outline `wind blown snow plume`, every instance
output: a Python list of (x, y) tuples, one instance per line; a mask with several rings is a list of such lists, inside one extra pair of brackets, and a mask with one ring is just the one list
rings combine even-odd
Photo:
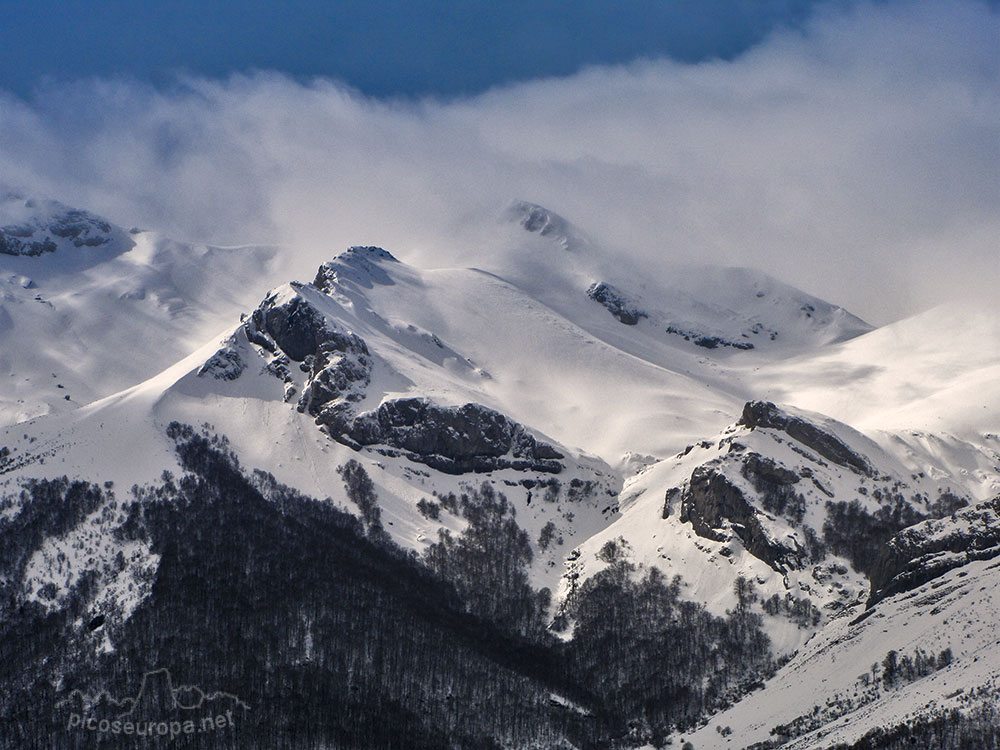
[(824, 11), (801, 32), (782, 32), (734, 61), (690, 65), (659, 60), (586, 70), (569, 78), (534, 81), (455, 101), (372, 100), (326, 79), (302, 83), (271, 72), (219, 81), (183, 79), (168, 92), (125, 81), (88, 81), (40, 89), (30, 101), (0, 94), (0, 171), (6, 184), (93, 209), (128, 226), (137, 221), (188, 239), (220, 243), (279, 242), (290, 249), (288, 274), (304, 274), (337, 248), (362, 242), (383, 244), (410, 262), (477, 264), (491, 253), (471, 227), (518, 197), (552, 207), (634, 262), (656, 269), (667, 262), (696, 260), (759, 267), (882, 324), (956, 295), (982, 292), (1000, 269), (995, 241), (1000, 225), (1000, 192), (995, 173), (1000, 145), (1000, 16), (989, 4), (916, 2)]

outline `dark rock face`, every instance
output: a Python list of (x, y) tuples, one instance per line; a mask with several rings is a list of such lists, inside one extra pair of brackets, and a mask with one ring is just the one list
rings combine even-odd
[[(394, 453), (450, 474), (491, 471), (508, 468), (559, 474), (563, 455), (551, 446), (536, 439), (522, 426), (497, 411), (472, 403), (459, 406), (438, 406), (418, 397), (387, 401), (371, 412), (357, 414), (357, 403), (363, 400), (375, 362), (364, 339), (323, 314), (309, 299), (311, 294), (349, 292), (351, 287), (393, 282), (378, 264), (397, 261), (387, 252), (377, 247), (355, 247), (319, 269), (314, 285), (291, 284), (299, 293), (281, 298), (280, 292), (271, 293), (242, 324), (247, 340), (271, 355), (264, 369), (286, 383), (286, 402), (296, 395), (291, 370), (294, 362), (308, 376), (297, 403), (297, 409), (314, 417), (317, 424), (334, 439), (357, 450), (370, 446), (387, 454)], [(232, 340), (203, 366), (198, 375), (211, 374), (216, 378), (235, 379), (246, 369)]]
[(560, 237), (568, 235), (570, 231), (569, 223), (562, 217), (539, 205), (523, 201), (513, 203), (510, 210), (519, 219), (519, 223), (524, 230), (531, 233), (536, 233), (544, 237)]
[(64, 238), (71, 238), (75, 246), (98, 246), (109, 242), (108, 234), (112, 231), (111, 225), (105, 221), (90, 215), (83, 211), (71, 210), (51, 223), (48, 228), (55, 235)]
[(50, 237), (45, 237), (39, 240), (26, 240), (10, 231), (12, 227), (2, 227), (0, 231), (0, 254), (19, 256), (38, 256), (48, 252), (54, 252), (57, 248), (55, 243)]
[(353, 334), (349, 335), (355, 338), (340, 339), (336, 345), (346, 347), (342, 349), (322, 350), (312, 357), (308, 380), (298, 403), (298, 409), (318, 418), (321, 422), (333, 402), (342, 398), (349, 402), (359, 401), (363, 396), (363, 389), (370, 381), (372, 362), (364, 342)]
[[(271, 293), (244, 322), (242, 329), (249, 341), (274, 356), (264, 369), (285, 382), (287, 388), (291, 388), (290, 365), (295, 361), (308, 376), (297, 405), (298, 409), (322, 420), (329, 419), (328, 411), (342, 412), (347, 403), (363, 399), (363, 389), (369, 383), (373, 362), (366, 343), (359, 336), (328, 319), (302, 295), (296, 295), (280, 303), (278, 293)], [(247, 367), (238, 350), (235, 338), (231, 338), (198, 372), (198, 376), (211, 375), (217, 379), (236, 380)], [(295, 394), (293, 389), (285, 393)]]
[(587, 291), (588, 297), (604, 306), (615, 318), (625, 325), (636, 325), (640, 319), (649, 317), (646, 313), (630, 305), (618, 289), (604, 282), (599, 282), (591, 285)]
[(831, 462), (870, 477), (874, 475), (873, 469), (865, 458), (856, 453), (834, 435), (801, 418), (789, 415), (770, 402), (760, 401), (750, 401), (745, 405), (741, 419), (738, 424), (754, 429), (758, 427), (769, 428), (782, 431)]
[(97, 247), (111, 242), (112, 226), (107, 222), (86, 212), (77, 210), (70, 210), (46, 223), (38, 220), (23, 224), (0, 227), (0, 254), (31, 257), (54, 251), (58, 248), (52, 236), (71, 240), (75, 247)]
[(887, 543), (879, 555), (871, 580), (871, 593), (868, 603), (869, 608), (886, 598), (895, 594), (911, 590), (969, 562), (1000, 557), (1000, 496), (990, 501), (961, 510), (949, 517), (924, 521), (900, 532)]
[(716, 541), (724, 541), (729, 537), (723, 530), (727, 524), (739, 538), (749, 552), (780, 572), (789, 567), (798, 568), (802, 566), (802, 551), (784, 546), (769, 536), (759, 519), (758, 512), (744, 495), (740, 488), (735, 485), (717, 468), (710, 465), (703, 465), (695, 469), (681, 501), (680, 521), (690, 521), (693, 529), (698, 535)]
[(203, 365), (198, 372), (199, 377), (209, 375), (220, 380), (236, 380), (245, 371), (246, 366), (235, 347), (231, 339)]
[(471, 403), (460, 406), (438, 406), (424, 399), (410, 398), (387, 401), (374, 410), (350, 419), (332, 419), (326, 423), (332, 437), (352, 447), (382, 445), (401, 450), (407, 457), (449, 474), (490, 471), (507, 468), (555, 473), (563, 470), (559, 460), (564, 456), (549, 445), (538, 441), (519, 424), (500, 413), (480, 405)]
[(277, 356), (268, 367), (269, 371), (287, 380), (287, 368), (290, 361), (301, 363), (299, 367), (309, 375), (298, 402), (297, 409), (316, 417), (319, 424), (328, 424), (340, 418), (350, 402), (363, 399), (363, 389), (370, 381), (373, 362), (366, 342), (354, 333), (329, 320), (302, 296), (295, 296), (283, 303), (278, 303), (276, 294), (271, 294), (244, 323), (244, 330), (249, 340)]
[(665, 493), (663, 510), (660, 516), (664, 519), (669, 518), (671, 510), (671, 504), (680, 496), (681, 492), (679, 488), (669, 488)]
[(244, 325), (250, 340), (273, 352), (278, 348), (294, 361), (301, 362), (308, 356), (316, 353), (321, 343), (326, 340), (326, 321), (323, 315), (305, 300), (297, 296), (283, 304), (277, 305), (275, 295), (271, 295), (252, 313), (250, 318)]
[(771, 459), (756, 453), (748, 453), (742, 458), (741, 474), (748, 479), (761, 496), (764, 509), (775, 514), (784, 515), (801, 524), (805, 509), (803, 497), (795, 492), (794, 486), (801, 479), (797, 473), (781, 466)]
[(746, 341), (733, 341), (718, 336), (702, 334), (692, 331), (681, 329), (671, 325), (666, 328), (667, 333), (680, 336), (686, 341), (690, 341), (697, 346), (708, 349), (715, 349), (721, 347), (742, 350), (751, 350), (755, 348), (753, 343)]

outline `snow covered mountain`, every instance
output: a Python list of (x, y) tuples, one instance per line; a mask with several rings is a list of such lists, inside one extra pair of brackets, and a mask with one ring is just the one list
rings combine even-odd
[(10, 424), (51, 412), (65, 413), (142, 381), (177, 361), (219, 330), (246, 304), (245, 294), (267, 288), (261, 280), (274, 259), (275, 247), (219, 248), (178, 243), (153, 232), (124, 229), (89, 213), (59, 203), (8, 193), (0, 201), (0, 380), (0, 422)]
[[(369, 567), (407, 580), (405, 597), (377, 576), (350, 597), (373, 597), (406, 617), (381, 624), (457, 644), (457, 663), (438, 676), (497, 711), (514, 705), (528, 718), (514, 725), (460, 721), (438, 692), (366, 682), (365, 700), (432, 706), (418, 723), (429, 747), (463, 728), (458, 746), (631, 747), (664, 742), (672, 730), (701, 747), (822, 747), (858, 741), (865, 733), (952, 707), (980, 710), (953, 689), (990, 690), (989, 667), (997, 664), (981, 619), (959, 620), (963, 596), (994, 606), (971, 582), (989, 581), (1000, 474), (999, 327), (990, 312), (945, 307), (877, 330), (842, 309), (749, 269), (678, 267), (661, 279), (627, 267), (564, 218), (523, 200), (505, 208), (476, 267), (430, 268), (409, 265), (386, 249), (357, 245), (322, 263), (311, 278), (268, 289), (292, 250), (199, 247), (132, 230), (57, 203), (7, 196), (0, 231), (0, 377), (12, 384), (0, 393), (0, 536), (9, 544), (0, 573), (10, 622), (2, 637), (19, 654), (44, 619), (54, 624), (36, 654), (69, 649), (56, 663), (40, 658), (10, 672), (9, 719), (34, 715), (28, 688), (64, 695), (92, 669), (106, 690), (139, 662), (156, 669), (157, 654), (141, 654), (155, 628), (179, 628), (172, 596), (204, 601), (176, 566), (197, 565), (204, 584), (288, 588), (272, 565), (229, 568), (222, 547), (236, 555), (288, 553), (303, 570), (303, 590), (327, 591), (325, 575)], [(353, 663), (307, 598), (287, 602), (304, 624), (280, 631), (305, 649), (276, 647), (273, 662), (304, 681), (312, 652)], [(234, 537), (200, 530), (201, 545), (177, 535), (197, 518), (239, 531)], [(695, 664), (657, 643), (692, 637), (706, 655)], [(898, 677), (869, 669), (891, 650), (912, 662)], [(308, 525), (337, 537), (353, 562), (333, 558)], [(504, 687), (486, 696), (473, 675), (499, 669)], [(409, 609), (416, 601), (446, 613), (428, 623)], [(336, 733), (328, 728), (291, 746), (320, 746)], [(205, 622), (230, 627), (212, 605)], [(250, 639), (263, 620), (245, 622)], [(197, 673), (219, 679), (220, 665)]]
[(998, 615), (998, 500), (992, 500), (941, 519), (922, 522), (897, 534), (880, 552), (868, 605), (851, 609), (822, 629), (768, 683), (766, 689), (749, 695), (732, 708), (713, 717), (707, 725), (689, 737), (695, 746), (736, 746), (804, 748), (842, 746), (864, 739), (878, 746), (938, 746), (952, 738), (988, 748), (997, 734), (993, 714), (1000, 695), (997, 669), (1000, 647), (995, 628)]

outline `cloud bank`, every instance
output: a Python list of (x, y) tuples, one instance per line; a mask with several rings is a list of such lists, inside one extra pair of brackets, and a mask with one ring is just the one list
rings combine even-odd
[(1000, 51), (1000, 15), (988, 5), (975, 2), (864, 5), (820, 14), (801, 32), (782, 32), (734, 61), (687, 64), (657, 60), (589, 69), (571, 77), (536, 81), (457, 100), (376, 100), (324, 79), (302, 85), (278, 74), (182, 81), (167, 91), (122, 81), (90, 81), (44, 89), (30, 101), (0, 94), (0, 179), (104, 214), (122, 224), (153, 227), (184, 238), (223, 243), (276, 242), (288, 246), (290, 267), (305, 276), (313, 264), (350, 244), (382, 244), (401, 257), (427, 265), (484, 264), (477, 231), (515, 197), (541, 203), (574, 221), (611, 251), (661, 273), (676, 260), (754, 266), (882, 323), (958, 296), (991, 295), (1000, 275)]

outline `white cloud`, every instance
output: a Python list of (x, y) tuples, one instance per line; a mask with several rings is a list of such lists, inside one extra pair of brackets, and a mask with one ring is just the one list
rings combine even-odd
[(220, 81), (187, 81), (169, 93), (121, 82), (86, 82), (44, 90), (30, 103), (0, 96), (0, 177), (102, 213), (122, 223), (154, 226), (185, 237), (223, 242), (277, 241), (295, 247), (299, 273), (348, 244), (377, 243), (425, 264), (477, 263), (474, 224), (516, 197), (541, 203), (565, 215), (612, 249), (657, 269), (671, 258), (756, 266), (881, 323), (958, 294), (988, 293), (1000, 277), (1000, 67), (998, 15), (982, 3), (901, 2), (826, 12), (801, 33), (783, 32), (736, 61), (687, 65), (662, 61), (587, 70), (573, 77), (527, 83), (452, 102), (371, 101), (330, 81), (301, 84), (272, 73)]

